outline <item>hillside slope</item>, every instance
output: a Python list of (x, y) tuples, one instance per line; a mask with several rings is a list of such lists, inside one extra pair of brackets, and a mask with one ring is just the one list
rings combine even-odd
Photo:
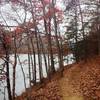
[[(89, 58), (87, 61), (87, 62), (82, 61), (77, 64), (76, 63), (71, 65), (65, 66), (64, 72), (63, 73), (63, 77), (60, 77), (60, 76), (59, 72), (55, 74), (54, 75), (51, 81), (49, 82), (45, 80), (43, 84), (36, 87), (32, 88), (25, 93), (24, 93), (20, 96), (15, 99), (20, 100), (26, 100), (27, 97), (28, 99), (29, 100), (100, 100), (100, 57), (96, 56), (92, 58)], [(37, 88), (38, 87), (40, 88)]]

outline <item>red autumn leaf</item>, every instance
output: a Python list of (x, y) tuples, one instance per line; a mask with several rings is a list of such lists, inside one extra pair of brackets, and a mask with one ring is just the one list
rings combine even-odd
[(20, 1), (18, 0), (11, 0), (12, 3), (18, 3)]
[(35, 25), (33, 23), (29, 21), (27, 24), (27, 26), (29, 29), (33, 27)]
[(10, 45), (11, 43), (11, 37), (9, 35), (5, 35), (4, 39), (4, 43), (7, 45)]
[[(57, 8), (53, 8), (49, 9), (47, 13), (46, 12), (45, 16), (42, 17), (46, 19), (47, 19), (53, 16), (54, 13), (57, 13), (62, 15), (61, 11), (62, 13), (62, 11)], [(42, 19), (42, 18), (41, 17), (41, 19)]]
[(51, 3), (51, 0), (44, 0), (44, 4), (46, 5)]
[(23, 31), (23, 29), (19, 27), (18, 26), (15, 30), (15, 33), (18, 34), (22, 33)]

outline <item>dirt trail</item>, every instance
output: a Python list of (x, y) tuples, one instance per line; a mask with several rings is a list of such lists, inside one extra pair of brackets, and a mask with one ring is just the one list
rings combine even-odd
[[(72, 83), (71, 83), (71, 78), (73, 80), (73, 77), (71, 76), (73, 74), (73, 72), (67, 72), (67, 73), (69, 73), (69, 75), (68, 74), (64, 74), (64, 77), (59, 80), (60, 93), (61, 93), (63, 100), (84, 100), (83, 96), (82, 96), (82, 94), (80, 93), (76, 87), (73, 87)], [(76, 72), (74, 72), (74, 74), (77, 74), (77, 71)], [(65, 72), (66, 73), (66, 72)]]

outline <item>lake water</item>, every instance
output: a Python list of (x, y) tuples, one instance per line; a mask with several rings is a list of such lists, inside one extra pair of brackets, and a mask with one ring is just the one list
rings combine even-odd
[[(19, 61), (17, 61), (16, 72), (16, 82), (15, 91), (16, 95), (20, 95), (21, 93), (25, 91), (24, 82), (23, 74), (22, 71)], [(25, 74), (26, 87), (28, 88), (29, 86), (29, 79), (28, 76), (29, 78), (29, 74), (28, 71), (29, 73), (28, 66), (28, 58), (27, 54), (19, 54), (19, 57)], [(4, 100), (8, 100), (7, 97), (8, 99), (6, 85), (6, 81), (4, 80), (2, 81), (0, 81), (0, 100)], [(73, 58), (73, 55), (71, 54), (63, 58), (66, 59), (64, 61), (64, 65), (66, 65), (70, 64), (74, 62), (72, 58)], [(36, 71), (37, 83), (39, 80), (39, 74), (38, 61), (38, 57), (36, 54), (36, 62), (37, 66)], [(58, 59), (55, 55), (55, 60), (54, 58), (55, 64), (55, 69), (57, 70), (59, 67), (57, 61), (58, 63)], [(10, 69), (9, 67), (10, 71), (10, 75), (11, 85), (12, 87), (12, 71), (13, 73), (12, 68), (12, 64), (10, 64)], [(46, 77), (47, 76), (45, 67), (42, 67), (43, 72), (43, 76)], [(13, 55), (10, 55), (10, 62), (13, 63), (14, 57)], [(1, 58), (0, 61), (0, 65), (2, 65), (4, 62)], [(43, 59), (42, 64), (43, 65), (44, 65), (44, 61), (42, 56), (42, 61)], [(5, 99), (4, 98), (4, 90), (5, 92)], [(3, 66), (0, 66), (1, 67)]]

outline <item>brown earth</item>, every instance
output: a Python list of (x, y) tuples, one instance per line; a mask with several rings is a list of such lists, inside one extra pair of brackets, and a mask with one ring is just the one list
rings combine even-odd
[(87, 60), (87, 62), (82, 61), (78, 63), (75, 63), (71, 65), (65, 66), (63, 74), (63, 77), (60, 77), (60, 73), (58, 71), (57, 73), (53, 75), (52, 80), (48, 82), (46, 79), (44, 82), (44, 84), (36, 86), (37, 87), (33, 87), (30, 89), (28, 89), (28, 91), (24, 93), (20, 96), (15, 99), (18, 100), (100, 100), (100, 57), (96, 56), (94, 57), (92, 59), (92, 57)]

